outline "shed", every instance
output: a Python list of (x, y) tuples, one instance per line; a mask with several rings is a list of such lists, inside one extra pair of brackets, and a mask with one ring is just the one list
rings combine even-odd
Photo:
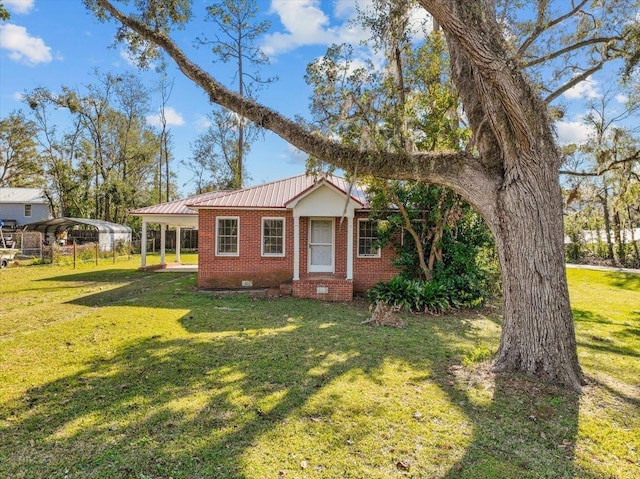
[(113, 245), (119, 242), (129, 244), (132, 238), (132, 231), (130, 227), (101, 220), (92, 219), (61, 217), (48, 220), (31, 223), (24, 226), (25, 231), (36, 231), (42, 233), (48, 242), (52, 242), (59, 238), (66, 233), (67, 240), (78, 243), (89, 242), (97, 242), (101, 251), (112, 251)]

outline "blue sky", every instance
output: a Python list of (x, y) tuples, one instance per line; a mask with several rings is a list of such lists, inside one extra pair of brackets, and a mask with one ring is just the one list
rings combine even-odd
[[(42, 86), (58, 91), (64, 86), (81, 88), (92, 81), (91, 72), (94, 68), (114, 73), (136, 71), (121, 47), (111, 48), (116, 25), (98, 23), (85, 9), (81, 0), (2, 0), (11, 14), (11, 20), (0, 23), (0, 117), (5, 117), (13, 110), (26, 109), (20, 98), (21, 93)], [(355, 11), (353, 0), (257, 0), (264, 19), (272, 21), (272, 29), (261, 41), (261, 46), (271, 59), (271, 65), (262, 72), (263, 77), (278, 76), (279, 80), (260, 93), (259, 100), (290, 117), (307, 115), (310, 90), (303, 81), (307, 63), (323, 55), (328, 44), (345, 42), (356, 44), (366, 37), (366, 33), (348, 23)], [(176, 160), (190, 157), (190, 145), (206, 127), (206, 115), (211, 109), (206, 96), (171, 64), (168, 73), (175, 83), (168, 105), (167, 115), (173, 139), (173, 149)], [(305, 156), (271, 133), (265, 132), (264, 138), (253, 144), (246, 166), (250, 179), (248, 184), (257, 184), (304, 172)], [(567, 92), (560, 101), (569, 105), (568, 114), (556, 125), (560, 142), (579, 140), (589, 134), (581, 122), (585, 101), (601, 96), (605, 77), (585, 81)], [(201, 21), (206, 7), (212, 0), (194, 0), (195, 24), (174, 37), (186, 52), (223, 82), (231, 81), (233, 72), (224, 66), (212, 63), (207, 51), (193, 47), (194, 36), (205, 34), (211, 25)], [(194, 185), (189, 183), (189, 173), (181, 172), (177, 178), (183, 196), (193, 191)], [(151, 87), (157, 84), (159, 77), (154, 71), (141, 73), (142, 80)], [(178, 162), (174, 160), (173, 169), (179, 170)], [(159, 98), (154, 105), (159, 108)]]

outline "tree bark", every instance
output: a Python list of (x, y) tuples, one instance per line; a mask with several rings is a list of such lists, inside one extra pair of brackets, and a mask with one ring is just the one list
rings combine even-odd
[(452, 77), (457, 87), (474, 135), (475, 152), (399, 153), (362, 151), (323, 138), (266, 107), (245, 99), (226, 89), (211, 76), (189, 60), (168, 36), (121, 13), (107, 0), (94, 0), (122, 23), (158, 46), (171, 56), (183, 73), (206, 91), (212, 101), (243, 115), (257, 124), (274, 132), (298, 148), (346, 170), (387, 178), (427, 181), (450, 187), (476, 208), (486, 220), (496, 239), (503, 278), (504, 316), (500, 345), (495, 365), (496, 371), (518, 371), (581, 390), (582, 375), (577, 358), (575, 335), (565, 271), (562, 198), (558, 182), (560, 159), (544, 104), (525, 77), (504, 41), (503, 34), (492, 9), (492, 0), (419, 0), (420, 4), (431, 13), (446, 35), (452, 64)]
[(501, 216), (489, 222), (493, 229), (502, 271), (504, 305), (502, 331), (500, 345), (494, 367), (496, 371), (520, 371), (580, 390), (583, 380), (577, 357), (574, 324), (570, 307), (566, 278), (563, 242), (564, 238), (560, 188), (557, 182), (550, 178), (545, 181), (521, 181), (505, 189), (499, 197)]

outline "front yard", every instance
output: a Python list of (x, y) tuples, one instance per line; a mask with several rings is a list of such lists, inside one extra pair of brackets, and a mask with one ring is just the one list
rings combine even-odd
[(140, 259), (80, 268), (43, 266), (11, 268), (0, 272), (0, 478), (239, 478), (252, 479), (275, 478), (634, 478), (640, 476), (640, 276), (569, 269), (581, 362), (589, 382), (582, 397), (519, 377), (495, 376), (490, 373), (490, 360), (498, 345), (500, 317), (495, 309), (444, 316), (410, 316), (406, 329), (378, 328), (360, 324), (369, 316), (365, 303), (329, 304), (293, 299), (268, 300), (234, 296), (220, 297), (195, 289), (195, 274), (137, 272)]

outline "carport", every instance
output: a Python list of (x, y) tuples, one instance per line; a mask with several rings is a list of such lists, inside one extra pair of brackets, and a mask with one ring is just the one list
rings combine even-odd
[(111, 251), (117, 242), (121, 242), (125, 244), (130, 244), (132, 237), (132, 231), (130, 227), (123, 225), (95, 219), (62, 217), (31, 223), (24, 226), (24, 231), (34, 231), (42, 233), (46, 241), (52, 242), (66, 231), (69, 239), (78, 242), (90, 241), (98, 243), (100, 251)]
[(142, 218), (141, 245), (141, 268), (145, 268), (146, 264), (147, 244), (146, 245), (148, 223), (160, 224), (160, 267), (166, 266), (166, 231), (168, 227), (175, 227), (176, 231), (176, 252), (175, 263), (181, 263), (180, 252), (181, 247), (180, 240), (181, 228), (189, 228), (198, 229), (198, 212), (187, 207), (187, 205), (197, 201), (201, 201), (229, 193), (227, 191), (216, 191), (202, 194), (187, 198), (145, 207), (130, 211), (129, 214), (133, 216), (138, 216)]

